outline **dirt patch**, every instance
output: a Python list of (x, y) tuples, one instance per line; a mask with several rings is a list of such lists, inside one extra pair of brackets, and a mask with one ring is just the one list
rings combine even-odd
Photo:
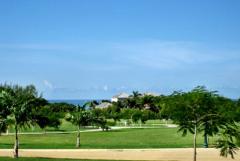
[[(42, 150), (38, 149), (25, 149), (19, 151), (20, 156), (25, 157), (35, 157), (58, 158), (64, 158), (87, 159), (98, 159), (121, 160), (141, 160), (164, 161), (192, 161), (193, 149), (189, 148), (176, 148), (172, 149), (78, 149), (74, 150), (56, 149), (46, 149)], [(199, 148), (197, 151), (197, 155), (198, 161), (234, 161), (230, 158), (219, 157), (219, 150), (210, 148), (209, 149)], [(13, 151), (8, 149), (0, 149), (0, 156), (12, 156)], [(235, 160), (240, 160), (240, 155), (239, 152), (236, 156)]]

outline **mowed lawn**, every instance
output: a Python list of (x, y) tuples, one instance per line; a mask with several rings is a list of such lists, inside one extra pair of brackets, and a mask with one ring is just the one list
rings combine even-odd
[[(97, 148), (118, 149), (127, 148), (125, 149), (134, 148), (177, 148), (192, 147), (193, 138), (190, 134), (183, 138), (180, 133), (177, 132), (177, 128), (146, 128), (144, 129), (127, 129), (115, 130), (107, 132), (89, 132), (81, 133), (81, 148)], [(20, 135), (20, 148), (46, 149), (75, 149), (76, 133), (71, 134), (51, 134), (29, 135)], [(13, 148), (14, 140), (14, 135), (9, 136), (0, 136), (0, 148)], [(202, 135), (198, 135), (198, 146), (202, 147), (203, 143), (203, 139)], [(214, 139), (210, 138), (210, 142)]]
[[(18, 157), (17, 161), (105, 161), (106, 160), (85, 160), (84, 158), (84, 160), (80, 159), (58, 159), (42, 158), (24, 158), (20, 157), (19, 159)], [(0, 157), (0, 161), (15, 161), (17, 160), (13, 158), (4, 157)], [(112, 160), (107, 160), (106, 161), (110, 161)], [(116, 161), (118, 160), (113, 160)]]
[[(59, 128), (48, 127), (45, 129), (44, 130), (42, 129), (38, 126), (37, 125), (24, 128), (19, 131), (20, 132), (24, 133), (25, 132), (47, 132), (60, 131), (64, 132), (75, 131), (77, 130), (77, 127), (73, 125), (69, 122), (63, 119), (61, 121), (61, 126), (60, 124)], [(141, 126), (146, 127), (162, 127), (168, 123), (172, 123), (172, 121), (156, 120), (147, 120), (145, 124), (141, 124)], [(117, 122), (117, 126), (125, 126), (125, 120), (122, 120)], [(82, 127), (81, 129), (82, 131), (91, 129), (95, 129), (97, 127)], [(9, 129), (9, 133), (14, 133), (14, 131), (15, 131), (13, 126), (10, 126)], [(140, 123), (134, 123), (134, 124), (130, 126), (134, 126), (139, 127), (140, 125)], [(107, 121), (114, 122), (114, 120), (112, 119), (110, 119)]]
[[(77, 129), (77, 127), (71, 124), (71, 123), (64, 120), (61, 120), (61, 126), (60, 124), (59, 128), (48, 127), (44, 130), (42, 129), (38, 126), (31, 126), (30, 128), (28, 127), (21, 129), (20, 128), (20, 132), (43, 132), (47, 131), (45, 132), (60, 131), (65, 132), (72, 131), (76, 131)], [(14, 133), (15, 132), (14, 127), (10, 127), (9, 130), (10, 133)], [(84, 130), (93, 129), (93, 127), (85, 127), (80, 129), (83, 131)]]

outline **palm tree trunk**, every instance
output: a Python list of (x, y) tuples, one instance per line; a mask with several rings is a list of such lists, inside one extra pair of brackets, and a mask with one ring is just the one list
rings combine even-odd
[(14, 158), (18, 158), (19, 156), (18, 151), (19, 147), (18, 134), (18, 126), (19, 125), (15, 124), (15, 139), (14, 152)]
[(197, 154), (196, 147), (196, 143), (197, 129), (197, 123), (195, 123), (194, 128), (194, 144), (193, 142), (194, 146), (194, 150), (193, 161), (196, 161), (197, 159)]
[(207, 134), (204, 134), (204, 147), (207, 148), (208, 148), (208, 138)]
[(80, 146), (80, 126), (78, 126), (78, 131), (77, 138), (76, 147), (79, 148)]

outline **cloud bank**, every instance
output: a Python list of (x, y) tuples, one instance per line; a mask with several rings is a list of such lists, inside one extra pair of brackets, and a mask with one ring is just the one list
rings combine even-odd
[[(199, 85), (205, 85), (211, 89), (218, 90), (223, 94), (230, 97), (239, 97), (240, 89), (240, 77), (238, 73), (240, 73), (240, 48), (238, 44), (233, 45), (209, 44), (199, 42), (175, 41), (164, 41), (149, 39), (140, 41), (112, 42), (98, 42), (60, 45), (42, 44), (17, 44), (0, 45), (0, 51), (5, 51), (7, 54), (3, 56), (0, 61), (1, 67), (1, 82), (7, 81), (24, 82), (23, 76), (35, 84), (39, 84), (36, 80), (43, 80), (44, 87), (40, 88), (48, 97), (55, 98), (64, 98), (68, 95), (68, 98), (93, 98), (110, 97), (118, 92), (138, 90), (143, 91), (150, 91), (160, 93), (168, 93), (174, 90), (187, 90)], [(55, 82), (54, 86), (49, 80)], [(12, 66), (13, 62), (16, 66)]]

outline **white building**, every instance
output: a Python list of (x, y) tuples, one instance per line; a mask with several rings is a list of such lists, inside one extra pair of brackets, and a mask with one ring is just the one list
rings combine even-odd
[(112, 105), (111, 103), (107, 102), (102, 102), (102, 103), (96, 106), (95, 108), (101, 108), (99, 109), (107, 108)]
[(117, 101), (125, 99), (129, 98), (129, 94), (125, 93), (121, 93), (117, 95), (116, 95), (111, 98), (111, 102), (119, 102)]
[(146, 92), (142, 95), (145, 96), (155, 96), (153, 97), (159, 96), (159, 94), (151, 92)]

